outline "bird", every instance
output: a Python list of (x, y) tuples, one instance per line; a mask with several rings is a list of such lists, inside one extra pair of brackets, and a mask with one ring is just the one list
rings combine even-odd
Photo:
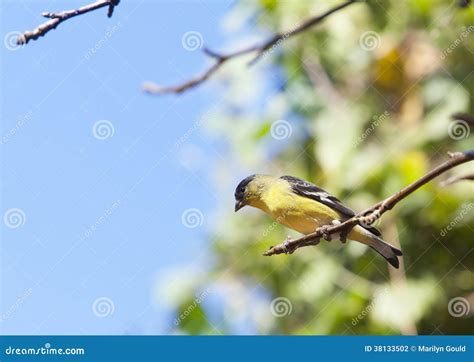
[[(255, 174), (244, 178), (238, 185), (235, 191), (235, 212), (246, 206), (251, 206), (259, 209), (270, 215), (276, 222), (305, 235), (315, 232), (319, 228), (340, 223), (354, 216), (355, 212), (346, 206), (338, 199), (326, 191), (311, 183), (293, 176), (285, 176), (277, 177), (269, 175)], [(399, 261), (398, 256), (402, 256), (402, 251), (382, 239), (380, 231), (373, 226), (357, 225), (347, 234), (347, 238), (367, 245), (381, 255), (395, 268), (399, 269)], [(345, 237), (340, 240), (344, 241)]]

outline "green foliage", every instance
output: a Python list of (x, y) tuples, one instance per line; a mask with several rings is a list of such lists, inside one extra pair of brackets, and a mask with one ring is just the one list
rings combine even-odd
[[(447, 152), (467, 150), (473, 146), (473, 129), (467, 129), (462, 137), (453, 137), (451, 114), (455, 112), (474, 112), (473, 92), (474, 8), (460, 9), (443, 1), (373, 1), (353, 5), (333, 15), (322, 24), (286, 41), (251, 69), (238, 62), (226, 74), (225, 102), (205, 125), (214, 136), (227, 140), (226, 162), (216, 165), (220, 204), (210, 251), (212, 262), (200, 278), (194, 278), (186, 293), (176, 303), (178, 316), (191, 305), (199, 290), (211, 286), (210, 293), (176, 329), (181, 333), (220, 333), (327, 334), (469, 334), (473, 332), (474, 255), (472, 246), (474, 225), (474, 190), (472, 183), (462, 182), (443, 188), (435, 181), (425, 186), (384, 216), (378, 226), (388, 242), (401, 245), (404, 252), (404, 267), (398, 271), (388, 270), (386, 262), (364, 246), (350, 241), (343, 245), (338, 241), (301, 249), (289, 256), (262, 257), (262, 251), (296, 233), (284, 229), (257, 210), (245, 209), (234, 215), (230, 201), (236, 182), (251, 173), (291, 174), (307, 179), (336, 194), (354, 209), (361, 210), (397, 191), (444, 160)], [(261, 0), (260, 7), (251, 2), (232, 10), (230, 17), (245, 16), (252, 5), (264, 28), (270, 24), (275, 32), (283, 32), (313, 14), (321, 13), (337, 2)], [(450, 313), (448, 304), (456, 296), (471, 302), (471, 311), (458, 318)], [(272, 124), (281, 118), (291, 123), (291, 135), (284, 139), (272, 138)], [(271, 305), (275, 298), (287, 298), (291, 308), (281, 316)], [(375, 46), (364, 45), (363, 33), (375, 30)], [(267, 82), (275, 82), (276, 73), (284, 82), (282, 87), (268, 92)], [(471, 164), (454, 169), (448, 176), (473, 172)], [(255, 102), (264, 104), (256, 109)]]

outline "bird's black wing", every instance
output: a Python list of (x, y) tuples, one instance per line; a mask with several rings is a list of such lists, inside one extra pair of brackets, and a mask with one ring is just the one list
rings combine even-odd
[[(283, 179), (290, 183), (292, 189), (296, 194), (312, 199), (325, 205), (339, 212), (343, 216), (347, 219), (352, 217), (356, 214), (353, 210), (347, 207), (337, 198), (326, 191), (313, 184), (298, 178), (291, 176), (282, 176), (281, 179)], [(363, 227), (378, 236), (382, 236), (381, 235), (380, 231), (373, 227)]]

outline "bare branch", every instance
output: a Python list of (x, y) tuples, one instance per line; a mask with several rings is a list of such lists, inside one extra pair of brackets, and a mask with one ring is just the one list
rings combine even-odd
[(272, 247), (263, 254), (266, 256), (285, 253), (291, 254), (298, 248), (311, 245), (317, 245), (320, 241), (320, 237), (327, 237), (333, 234), (340, 233), (343, 235), (347, 235), (353, 227), (358, 224), (365, 225), (371, 225), (377, 220), (386, 212), (394, 207), (399, 202), (430, 181), (441, 174), (463, 163), (469, 162), (474, 160), (474, 150), (463, 152), (449, 153), (450, 159), (432, 170), (428, 173), (393, 195), (381, 201), (340, 224), (336, 225), (329, 225), (319, 229), (315, 232), (294, 240), (288, 240), (282, 243)]
[(249, 62), (249, 66), (255, 63), (265, 55), (266, 51), (274, 46), (279, 45), (281, 42), (306, 30), (321, 22), (332, 14), (360, 0), (348, 0), (343, 3), (335, 7), (320, 15), (313, 17), (284, 33), (277, 33), (264, 42), (260, 44), (253, 45), (235, 52), (227, 54), (219, 54), (204, 47), (205, 54), (210, 57), (215, 59), (214, 64), (201, 74), (176, 86), (161, 86), (157, 85), (152, 82), (146, 82), (143, 87), (144, 91), (153, 94), (167, 94), (172, 93), (179, 94), (201, 84), (211, 76), (227, 61), (247, 54), (256, 53), (255, 57)]
[(455, 176), (451, 177), (444, 181), (440, 183), (440, 187), (445, 187), (452, 184), (456, 183), (460, 181), (474, 181), (474, 173), (471, 174), (470, 174), (459, 176)]
[(84, 14), (98, 9), (104, 7), (108, 7), (107, 17), (111, 17), (115, 6), (119, 4), (120, 0), (100, 0), (77, 9), (63, 11), (55, 13), (45, 12), (41, 13), (43, 17), (52, 19), (40, 25), (32, 31), (26, 31), (17, 38), (17, 44), (22, 45), (27, 44), (31, 40), (36, 40), (44, 35), (51, 30), (55, 29), (58, 25), (67, 20), (76, 16)]
[(451, 116), (451, 117), (453, 121), (463, 121), (470, 125), (470, 126), (474, 127), (474, 116), (467, 113), (456, 113)]

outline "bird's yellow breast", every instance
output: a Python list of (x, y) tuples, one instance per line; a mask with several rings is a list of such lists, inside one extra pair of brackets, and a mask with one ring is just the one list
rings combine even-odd
[(324, 204), (316, 201), (296, 194), (291, 190), (291, 186), (286, 182), (275, 182), (262, 196), (260, 205), (255, 205), (266, 212), (278, 222), (292, 229), (304, 234), (308, 234), (314, 232), (319, 226), (330, 224), (334, 220), (339, 220), (340, 216), (337, 212)]

